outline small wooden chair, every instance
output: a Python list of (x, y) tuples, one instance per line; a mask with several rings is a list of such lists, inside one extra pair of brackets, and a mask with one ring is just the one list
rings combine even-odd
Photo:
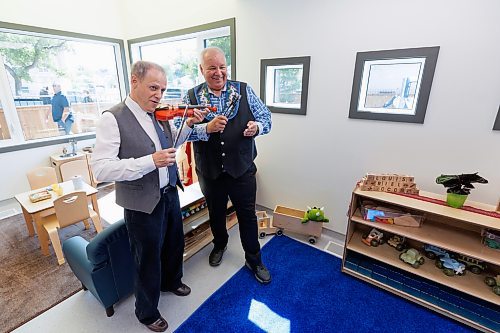
[(44, 216), (43, 226), (47, 232), (54, 249), (58, 262), (60, 265), (65, 262), (58, 233), (58, 229), (86, 220), (91, 218), (98, 233), (102, 231), (102, 225), (98, 214), (88, 206), (87, 197), (85, 191), (80, 192), (75, 192), (64, 195), (54, 201), (55, 214), (45, 217)]
[(32, 190), (38, 189), (49, 186), (52, 184), (58, 183), (56, 172), (53, 167), (39, 167), (30, 171), (26, 174), (29, 183)]
[(60, 169), (62, 181), (68, 181), (73, 177), (79, 175), (81, 176), (84, 182), (94, 187), (90, 173), (89, 167), (87, 163), (86, 159), (80, 159), (78, 160), (74, 160), (64, 163), (60, 165)]

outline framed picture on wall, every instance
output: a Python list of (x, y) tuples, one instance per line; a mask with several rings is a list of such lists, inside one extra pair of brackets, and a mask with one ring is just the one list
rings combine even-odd
[(303, 57), (282, 58), (272, 59), (261, 59), (261, 65), (260, 88), (260, 96), (271, 112), (301, 115), (305, 115), (307, 110), (308, 83), (309, 79), (310, 63), (310, 55)]
[(423, 123), (433, 79), (439, 51), (439, 47), (418, 48), (363, 52), (357, 52), (349, 113), (349, 118), (414, 123)]
[(499, 108), (495, 122), (493, 128), (493, 130), (500, 130), (500, 105)]

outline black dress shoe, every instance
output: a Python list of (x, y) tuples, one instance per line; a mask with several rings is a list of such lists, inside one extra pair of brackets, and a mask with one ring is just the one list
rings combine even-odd
[(271, 282), (271, 277), (270, 273), (261, 261), (260, 263), (255, 265), (251, 265), (247, 260), (245, 263), (248, 268), (253, 272), (255, 277), (259, 282), (263, 284), (267, 284)]
[(228, 248), (226, 247), (222, 248), (224, 249), (218, 249), (214, 248), (211, 252), (209, 256), (209, 264), (214, 267), (220, 265), (222, 260), (224, 251)]
[(161, 316), (153, 323), (145, 326), (152, 331), (157, 332), (164, 332), (168, 328), (168, 324), (166, 320), (162, 317)]
[(177, 288), (172, 290), (168, 290), (168, 291), (173, 293), (178, 296), (186, 296), (190, 294), (191, 292), (191, 288), (183, 283), (182, 283), (180, 287)]

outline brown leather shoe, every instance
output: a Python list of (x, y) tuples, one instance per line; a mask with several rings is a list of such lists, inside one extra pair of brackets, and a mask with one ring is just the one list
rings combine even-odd
[(191, 288), (183, 283), (182, 282), (181, 286), (176, 289), (172, 290), (168, 290), (168, 291), (173, 293), (178, 296), (186, 296), (190, 294), (191, 292)]
[(152, 331), (157, 332), (164, 332), (168, 328), (168, 324), (166, 320), (162, 317), (161, 316), (153, 323), (145, 326)]

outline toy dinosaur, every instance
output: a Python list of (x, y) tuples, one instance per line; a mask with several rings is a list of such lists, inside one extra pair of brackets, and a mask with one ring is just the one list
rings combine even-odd
[(315, 207), (312, 207), (312, 208), (308, 206), (303, 219), (300, 221), (303, 223), (307, 223), (308, 221), (323, 222), (329, 222), (329, 219), (325, 218), (324, 215), (324, 207), (319, 208)]

